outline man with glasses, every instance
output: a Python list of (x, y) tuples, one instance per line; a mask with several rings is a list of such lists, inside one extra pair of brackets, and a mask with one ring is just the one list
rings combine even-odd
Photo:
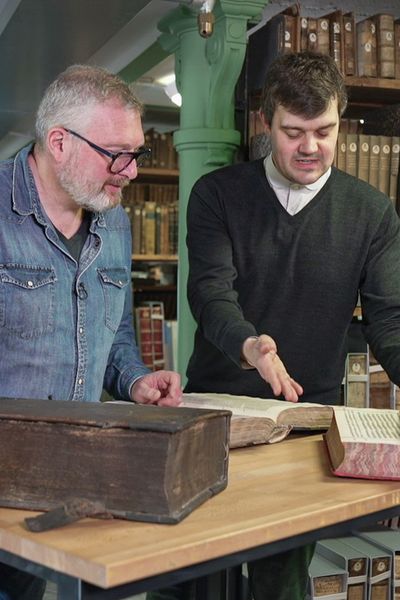
[[(35, 143), (19, 152), (14, 158), (0, 164), (0, 343), (1, 359), (0, 397), (99, 402), (103, 388), (114, 398), (147, 404), (176, 405), (181, 401), (180, 375), (169, 371), (150, 372), (141, 360), (134, 338), (132, 315), (130, 222), (120, 203), (123, 188), (136, 178), (138, 163), (150, 153), (143, 147), (144, 137), (141, 122), (141, 104), (122, 80), (102, 69), (76, 64), (60, 74), (45, 92), (37, 113)], [(0, 564), (0, 596), (14, 600), (37, 600), (43, 597), (45, 581)]]

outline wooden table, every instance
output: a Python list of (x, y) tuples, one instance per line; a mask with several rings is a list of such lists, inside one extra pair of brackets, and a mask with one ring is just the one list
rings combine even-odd
[(240, 449), (231, 451), (228, 488), (199, 507), (178, 525), (164, 525), (112, 520), (87, 519), (60, 529), (39, 533), (30, 533), (23, 527), (23, 519), (36, 513), (12, 509), (0, 509), (0, 559), (54, 580), (59, 586), (59, 599), (103, 598), (120, 598), (175, 582), (211, 573), (245, 561), (288, 549), (310, 541), (333, 535), (341, 535), (356, 527), (398, 514), (400, 502), (400, 482), (358, 480), (337, 478), (330, 473), (326, 448), (320, 435), (289, 439), (274, 445)]

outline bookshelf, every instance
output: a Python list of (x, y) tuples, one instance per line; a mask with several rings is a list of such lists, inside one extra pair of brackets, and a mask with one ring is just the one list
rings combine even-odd
[(179, 169), (152, 168), (148, 167), (142, 167), (139, 171), (138, 178), (134, 181), (152, 181), (156, 180), (157, 182), (174, 183), (178, 180), (179, 176)]
[(132, 257), (133, 261), (155, 262), (159, 262), (163, 263), (168, 262), (178, 262), (178, 254), (133, 254)]
[(348, 93), (350, 106), (352, 109), (358, 106), (364, 109), (367, 108), (381, 107), (387, 105), (391, 105), (400, 102), (400, 79), (346, 76), (345, 80)]
[(176, 337), (177, 301), (177, 272), (178, 256), (177, 252), (178, 224), (178, 189), (179, 175), (176, 152), (172, 144), (172, 133), (160, 134), (153, 129), (145, 133), (147, 143), (152, 149), (152, 157), (149, 164), (139, 169), (138, 176), (124, 191), (123, 205), (131, 221), (133, 246), (132, 263), (132, 276), (135, 326), (138, 345), (144, 362), (152, 369), (175, 368), (172, 336)]

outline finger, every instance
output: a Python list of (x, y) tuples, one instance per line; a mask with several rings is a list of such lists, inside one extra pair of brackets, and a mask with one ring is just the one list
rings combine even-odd
[(138, 395), (140, 399), (139, 402), (146, 404), (155, 404), (160, 400), (161, 393), (158, 389), (152, 388), (146, 384), (143, 383)]
[(285, 378), (282, 382), (282, 393), (287, 401), (296, 402), (299, 400), (299, 396), (303, 395), (303, 388), (292, 378), (287, 374)]

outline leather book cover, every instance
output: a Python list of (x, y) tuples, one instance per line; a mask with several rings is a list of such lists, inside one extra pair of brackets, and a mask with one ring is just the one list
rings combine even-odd
[(395, 47), (395, 77), (396, 79), (400, 79), (400, 19), (396, 19), (394, 23), (394, 27)]
[(367, 182), (369, 181), (369, 165), (370, 143), (370, 136), (363, 134), (359, 134), (358, 145), (358, 155), (357, 176), (358, 178)]
[(378, 185), (378, 189), (387, 195), (389, 195), (390, 171), (391, 143), (391, 137), (382, 135), (379, 138), (380, 149), (379, 160), (379, 168)]
[(80, 498), (104, 504), (104, 512), (120, 518), (163, 523), (176, 523), (207, 499), (224, 489), (227, 485), (230, 412), (221, 411), (137, 405), (133, 403), (89, 403), (47, 400), (0, 399), (0, 444), (2, 448), (2, 468), (0, 472), (0, 506), (48, 511)]
[(390, 168), (389, 191), (389, 196), (395, 207), (397, 207), (398, 195), (398, 185), (400, 160), (400, 136), (392, 136), (391, 141), (391, 151)]
[(381, 150), (380, 145), (380, 136), (376, 135), (370, 135), (370, 152), (369, 175), (369, 183), (378, 189), (379, 183), (379, 170), (380, 154)]
[(366, 18), (356, 24), (357, 48), (357, 68), (358, 76), (363, 77), (377, 77), (377, 49), (376, 28), (374, 20), (371, 18)]
[(330, 50), (330, 53), (336, 64), (339, 70), (343, 75), (344, 71), (344, 47), (343, 24), (343, 15), (341, 10), (337, 10), (325, 16), (329, 19)]
[(156, 244), (155, 245), (156, 233), (156, 204), (154, 200), (150, 200), (144, 203), (145, 214), (144, 235), (145, 250), (145, 254), (155, 254)]
[(317, 50), (320, 54), (330, 55), (330, 50), (329, 27), (329, 20), (325, 17), (321, 17), (317, 19), (316, 18), (317, 39), (318, 40), (317, 45)]
[(308, 18), (303, 16), (301, 17), (300, 18), (300, 34), (299, 41), (300, 39), (299, 49), (300, 51), (304, 51), (308, 49)]
[(376, 29), (377, 51), (377, 76), (383, 78), (395, 78), (395, 47), (394, 24), (394, 16), (390, 14), (378, 14), (374, 16), (374, 20)]
[(357, 176), (358, 149), (358, 134), (354, 133), (347, 133), (346, 138), (346, 172), (351, 175)]
[(356, 45), (356, 30), (354, 14), (352, 11), (348, 13), (343, 14), (343, 29), (344, 51), (344, 76), (357, 76)]
[(319, 52), (319, 44), (317, 26), (317, 19), (315, 18), (308, 17), (307, 40), (307, 50), (310, 52)]

